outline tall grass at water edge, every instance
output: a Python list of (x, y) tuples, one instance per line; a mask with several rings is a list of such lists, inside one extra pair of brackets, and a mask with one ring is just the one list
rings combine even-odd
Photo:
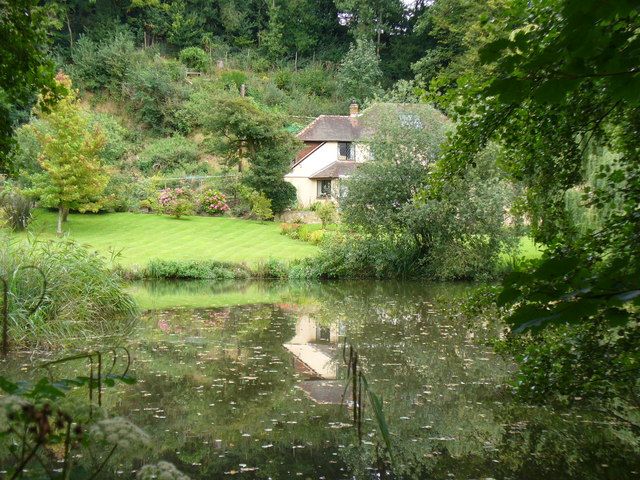
[[(19, 241), (0, 234), (0, 275), (9, 282), (9, 337), (12, 348), (46, 349), (65, 348), (82, 348), (107, 342), (116, 343), (131, 332), (138, 315), (138, 308), (134, 300), (126, 291), (120, 277), (111, 271), (101, 257), (72, 242), (64, 241)], [(40, 297), (44, 287), (44, 297), (41, 305), (33, 314), (29, 312)], [(42, 275), (46, 280), (43, 284)], [(37, 268), (23, 268), (29, 266)]]

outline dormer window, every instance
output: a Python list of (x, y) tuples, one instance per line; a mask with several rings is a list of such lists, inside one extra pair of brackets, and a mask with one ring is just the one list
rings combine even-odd
[(346, 161), (353, 160), (355, 157), (354, 144), (351, 142), (338, 142), (338, 160)]

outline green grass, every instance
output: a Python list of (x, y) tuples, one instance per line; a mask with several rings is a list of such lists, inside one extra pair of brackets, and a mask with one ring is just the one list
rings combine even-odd
[(520, 240), (520, 248), (519, 255), (525, 259), (525, 260), (529, 260), (533, 259), (540, 258), (544, 250), (542, 245), (535, 243), (531, 237), (522, 237)]
[[(541, 257), (544, 250), (544, 247), (540, 244), (536, 244), (532, 238), (527, 236), (522, 236), (519, 241), (519, 249), (515, 257), (520, 260), (533, 260)], [(499, 257), (499, 262), (503, 265), (510, 265), (514, 258), (509, 254), (505, 252), (502, 252)]]
[[(230, 262), (244, 262), (250, 265), (271, 258), (288, 261), (315, 255), (318, 247), (280, 234), (279, 224), (272, 222), (261, 222), (221, 217), (184, 217), (180, 219), (165, 216), (129, 213), (114, 213), (110, 214), (70, 214), (64, 228), (66, 237), (101, 253), (108, 257), (114, 252), (120, 252), (116, 262), (127, 268), (134, 265), (145, 266), (150, 259), (159, 258), (174, 260), (214, 260)], [(55, 238), (56, 213), (38, 210), (29, 231), (42, 239)]]

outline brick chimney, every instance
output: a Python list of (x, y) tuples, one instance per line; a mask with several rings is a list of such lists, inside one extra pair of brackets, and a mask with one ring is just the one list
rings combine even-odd
[(353, 117), (357, 117), (359, 114), (359, 105), (355, 101), (352, 101), (351, 105), (350, 103), (350, 116)]

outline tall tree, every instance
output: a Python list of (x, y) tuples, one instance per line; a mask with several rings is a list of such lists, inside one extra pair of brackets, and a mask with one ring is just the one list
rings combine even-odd
[[(480, 48), (513, 25), (504, 13), (507, 9), (514, 11), (520, 8), (519, 3), (508, 0), (495, 0), (480, 2), (469, 0), (439, 0), (423, 8), (419, 13), (415, 29), (418, 33), (427, 37), (422, 57), (413, 64), (412, 68), (419, 80), (432, 87), (435, 92), (442, 93), (455, 86), (460, 78), (479, 75), (484, 67), (480, 62), (478, 52)], [(485, 28), (485, 25), (493, 25), (493, 28)]]
[(55, 71), (47, 50), (49, 41), (47, 32), (54, 19), (51, 5), (41, 6), (38, 0), (0, 0), (0, 35), (3, 40), (0, 45), (0, 172), (6, 172), (8, 166), (7, 155), (12, 143), (12, 132), (15, 126), (28, 118), (28, 113), (39, 92), (44, 89), (50, 92), (47, 98), (53, 98), (61, 92), (54, 81)]
[(384, 33), (388, 34), (390, 30), (402, 20), (404, 9), (403, 4), (401, 0), (336, 0), (336, 6), (345, 13), (352, 32), (355, 38), (363, 38), (375, 41), (376, 47), (376, 51), (379, 55), (382, 42), (382, 37)]
[(109, 175), (100, 163), (99, 154), (105, 143), (105, 137), (98, 128), (90, 129), (90, 119), (80, 109), (75, 92), (71, 88), (71, 83), (67, 76), (58, 73), (57, 82), (67, 89), (67, 94), (47, 111), (40, 110), (37, 115), (48, 124), (47, 131), (34, 130), (41, 146), (41, 152), (38, 160), (43, 172), (33, 176), (33, 186), (30, 193), (38, 198), (43, 206), (56, 207), (58, 211), (57, 234), (62, 235), (62, 224), (69, 209), (74, 208), (82, 211), (97, 210), (99, 206), (99, 198), (108, 183)]
[(283, 58), (286, 53), (286, 47), (284, 41), (284, 32), (285, 26), (283, 16), (283, 10), (273, 2), (269, 10), (269, 21), (266, 29), (260, 32), (260, 43), (262, 48), (271, 60), (278, 60)]
[[(498, 38), (480, 50), (480, 60), (485, 64), (484, 75), (460, 88), (455, 103), (461, 125), (453, 138), (440, 175), (443, 186), (466, 171), (475, 152), (492, 140), (502, 144), (505, 152), (503, 167), (506, 173), (524, 184), (527, 190), (520, 204), (531, 220), (533, 236), (550, 247), (541, 263), (531, 270), (510, 275), (497, 302), (508, 310), (507, 320), (515, 333), (552, 325), (551, 332), (560, 332), (554, 343), (548, 343), (554, 333), (531, 337), (526, 353), (528, 361), (522, 363), (521, 393), (542, 400), (553, 392), (573, 396), (595, 394), (630, 395), (629, 385), (637, 385), (640, 369), (640, 332), (639, 326), (640, 284), (640, 143), (640, 70), (637, 63), (640, 56), (640, 5), (631, 1), (604, 3), (597, 0), (558, 0), (523, 2), (513, 1), (514, 8), (505, 11), (507, 22), (518, 27), (500, 33), (487, 23), (488, 35)], [(599, 212), (602, 221), (585, 229), (577, 229), (566, 207), (566, 194), (571, 189), (582, 190), (584, 205)], [(600, 187), (588, 187), (585, 162), (592, 143), (609, 149), (615, 160), (603, 164), (598, 173)]]
[(382, 73), (379, 58), (376, 54), (374, 44), (369, 40), (359, 38), (351, 47), (343, 59), (340, 67), (339, 78), (343, 94), (347, 97), (361, 103), (373, 97), (382, 90), (380, 86), (382, 78)]
[(271, 114), (263, 111), (249, 98), (234, 96), (225, 96), (216, 100), (213, 108), (209, 108), (209, 113), (203, 113), (203, 122), (205, 129), (218, 135), (222, 134), (223, 139), (218, 146), (218, 151), (230, 165), (237, 165), (240, 171), (248, 167), (244, 175), (243, 182), (260, 192), (270, 199), (274, 213), (279, 213), (291, 205), (295, 199), (295, 188), (283, 179), (295, 154), (297, 144), (295, 138), (283, 128), (282, 122)]

